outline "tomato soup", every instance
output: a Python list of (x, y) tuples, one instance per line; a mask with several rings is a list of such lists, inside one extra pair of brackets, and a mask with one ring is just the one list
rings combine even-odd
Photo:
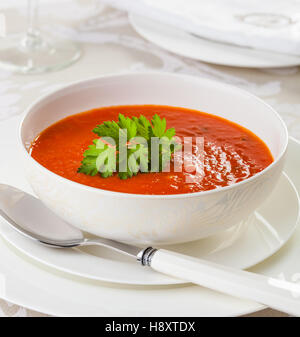
[[(234, 123), (219, 117), (198, 111), (176, 107), (149, 105), (138, 105), (136, 106), (121, 106), (100, 108), (76, 114), (63, 119), (47, 128), (35, 139), (30, 148), (31, 156), (42, 165), (51, 171), (69, 180), (89, 186), (106, 190), (129, 193), (157, 195), (189, 193), (204, 191), (231, 185), (246, 179), (258, 173), (272, 163), (273, 159), (271, 152), (262, 140), (250, 131)], [(168, 128), (175, 128), (177, 137), (203, 137), (204, 145), (203, 167), (204, 175), (199, 179), (186, 179), (190, 177), (195, 177), (195, 173), (184, 170), (180, 172), (174, 172), (174, 169), (169, 172), (145, 173), (139, 173), (135, 176), (125, 180), (121, 180), (116, 173), (112, 177), (102, 178), (99, 174), (92, 176), (77, 172), (83, 158), (83, 153), (97, 136), (91, 131), (98, 125), (106, 121), (113, 120), (117, 121), (119, 112), (129, 117), (143, 115), (150, 119), (155, 113), (166, 119)]]

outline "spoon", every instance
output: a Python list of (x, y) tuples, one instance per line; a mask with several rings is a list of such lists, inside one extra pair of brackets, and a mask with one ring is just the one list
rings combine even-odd
[(290, 282), (228, 267), (200, 259), (195, 258), (163, 249), (156, 249), (148, 246), (144, 249), (131, 245), (104, 238), (85, 238), (82, 232), (78, 229), (65, 222), (51, 211), (38, 199), (23, 191), (8, 185), (0, 184), (0, 215), (16, 230), (27, 237), (47, 246), (59, 248), (67, 248), (90, 245), (100, 245), (136, 259), (143, 266), (147, 266), (159, 272), (178, 278), (230, 295), (264, 304), (270, 307), (293, 315), (300, 316), (300, 285)]

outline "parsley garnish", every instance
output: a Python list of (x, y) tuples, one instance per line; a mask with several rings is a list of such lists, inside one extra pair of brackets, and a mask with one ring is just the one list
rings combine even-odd
[[(103, 178), (112, 176), (114, 172), (118, 172), (118, 176), (122, 179), (130, 178), (140, 172), (161, 172), (170, 160), (171, 155), (181, 147), (174, 139), (175, 133), (175, 128), (166, 129), (166, 122), (165, 118), (161, 119), (157, 114), (153, 116), (151, 122), (144, 116), (128, 118), (119, 113), (118, 122), (112, 121), (107, 121), (95, 127), (92, 131), (101, 138), (94, 140), (92, 145), (90, 145), (83, 155), (83, 159), (79, 168), (78, 172), (93, 176), (100, 173)], [(155, 148), (157, 156), (153, 156), (152, 151)]]

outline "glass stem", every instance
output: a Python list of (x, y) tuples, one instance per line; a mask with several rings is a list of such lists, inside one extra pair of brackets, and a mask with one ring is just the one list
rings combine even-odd
[(27, 0), (28, 2), (28, 19), (27, 34), (31, 36), (33, 35), (34, 36), (38, 34), (39, 34), (37, 26), (38, 8), (38, 0)]
[(38, 0), (27, 0), (27, 7), (28, 15), (27, 13), (28, 18), (27, 29), (26, 35), (24, 40), (23, 43), (26, 47), (30, 49), (34, 49), (39, 47), (41, 43), (40, 33), (38, 27), (37, 20), (38, 22)]

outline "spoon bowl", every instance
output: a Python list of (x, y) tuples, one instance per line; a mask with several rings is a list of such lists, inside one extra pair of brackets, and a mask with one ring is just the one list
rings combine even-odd
[(140, 248), (128, 245), (111, 240), (102, 238), (88, 239), (84, 237), (83, 232), (64, 221), (55, 214), (48, 208), (37, 198), (23, 191), (8, 185), (0, 184), (0, 214), (15, 230), (29, 238), (46, 245), (58, 248), (67, 248), (85, 245), (97, 244), (120, 252), (127, 255), (137, 258), (137, 254), (142, 250)]

